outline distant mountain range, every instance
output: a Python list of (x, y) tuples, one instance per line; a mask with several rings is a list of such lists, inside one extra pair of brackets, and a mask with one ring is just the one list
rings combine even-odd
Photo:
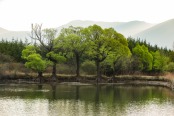
[[(78, 20), (72, 21), (68, 23), (57, 28), (59, 33), (61, 29), (64, 28), (71, 26), (77, 26), (86, 27), (95, 24), (99, 25), (103, 28), (110, 28), (110, 27), (114, 28), (117, 32), (122, 33), (125, 37), (129, 37), (130, 36), (136, 39), (139, 38), (148, 42), (153, 45), (157, 45), (160, 47), (166, 47), (169, 49), (173, 49), (174, 35), (174, 19), (173, 19), (157, 24), (152, 24), (141, 21), (120, 22), (102, 22), (88, 21), (84, 21)], [(9, 31), (5, 29), (1, 28), (0, 29), (0, 40), (1, 38), (9, 40), (14, 39), (20, 39), (24, 40), (26, 38), (30, 39), (30, 32), (24, 31)]]
[(151, 43), (152, 45), (156, 45), (155, 44), (159, 46), (166, 47), (170, 49), (173, 49), (174, 41), (174, 19), (173, 19), (166, 21), (155, 25), (152, 27), (138, 33), (132, 36), (135, 37), (140, 37), (140, 38), (145, 40), (146, 38), (146, 41)]
[(6, 40), (10, 40), (9, 41), (13, 39), (16, 40), (16, 39), (21, 40), (30, 39), (30, 32), (28, 31), (11, 31), (1, 28), (0, 29), (0, 41), (2, 39)]
[(2, 33), (9, 32), (7, 30), (0, 27), (0, 34)]
[(96, 24), (101, 26), (103, 28), (110, 28), (110, 27), (114, 28), (117, 32), (121, 33), (126, 37), (137, 34), (138, 33), (153, 26), (153, 24), (150, 24), (142, 21), (138, 21), (122, 22), (102, 22), (88, 21), (74, 20), (76, 21), (72, 21), (67, 24), (63, 25), (57, 29), (60, 30), (62, 28), (68, 27), (71, 26), (75, 26), (88, 27), (88, 26)]

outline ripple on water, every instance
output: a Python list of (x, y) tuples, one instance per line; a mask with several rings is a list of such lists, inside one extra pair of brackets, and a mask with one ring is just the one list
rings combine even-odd
[[(0, 90), (0, 116), (173, 116), (174, 112), (174, 104), (173, 93), (167, 89), (162, 88), (146, 87), (131, 87), (133, 86), (128, 87), (104, 85), (94, 86), (90, 85), (86, 86), (77, 85), (79, 86), (69, 85), (65, 84), (65, 85), (58, 86), (53, 91), (51, 86), (44, 86), (39, 90), (37, 86), (27, 87), (1, 87)], [(43, 92), (36, 92), (41, 91)]]
[(23, 100), (25, 99), (21, 99), (15, 98), (16, 99), (8, 98), (2, 98), (4, 99), (0, 99), (0, 104), (1, 102), (0, 109), (0, 115), (3, 116), (48, 116), (48, 100), (44, 99), (46, 100), (41, 99), (31, 100), (27, 99)]
[(173, 116), (174, 114), (174, 104), (173, 106), (172, 102), (168, 101), (162, 103), (161, 104), (159, 100), (155, 99), (153, 101), (149, 101), (146, 103), (142, 104), (132, 103), (130, 104), (125, 108), (126, 110), (124, 115), (127, 116)]

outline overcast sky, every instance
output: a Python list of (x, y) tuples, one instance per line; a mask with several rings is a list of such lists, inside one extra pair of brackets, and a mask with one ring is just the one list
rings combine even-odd
[(0, 0), (0, 27), (10, 30), (30, 30), (31, 23), (42, 23), (44, 27), (57, 27), (67, 23), (73, 20), (91, 20), (95, 21), (116, 22), (125, 22), (135, 20), (145, 21), (151, 23), (158, 23), (170, 19), (174, 18), (174, 7), (173, 0)]

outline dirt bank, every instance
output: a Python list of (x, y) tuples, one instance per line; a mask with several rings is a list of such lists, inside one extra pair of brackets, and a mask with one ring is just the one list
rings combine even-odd
[[(110, 84), (125, 85), (139, 85), (156, 86), (161, 86), (169, 88), (173, 90), (174, 90), (174, 82), (172, 78), (167, 78), (164, 76), (149, 76), (131, 75), (122, 75), (120, 76), (116, 76), (115, 78), (107, 77), (103, 76), (99, 82), (99, 84), (103, 83), (106, 84)], [(69, 82), (74, 82), (89, 83), (96, 84), (96, 77), (94, 76), (84, 76), (78, 77), (78, 78), (72, 75), (59, 75), (58, 74), (56, 83)], [(39, 78), (29, 76), (25, 77), (21, 76), (15, 77), (5, 76), (1, 76), (0, 79), (0, 83), (29, 83), (27, 84), (34, 83), (39, 83)], [(42, 83), (48, 83), (52, 82), (51, 78), (45, 76), (43, 79)]]

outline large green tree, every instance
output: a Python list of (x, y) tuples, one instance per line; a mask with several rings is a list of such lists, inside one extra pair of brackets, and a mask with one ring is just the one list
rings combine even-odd
[(163, 54), (159, 52), (161, 51), (155, 51), (157, 52), (152, 52), (153, 58), (153, 71), (158, 72), (162, 72), (166, 69), (167, 65), (167, 64), (169, 61), (169, 57), (168, 57)]
[(121, 36), (120, 41), (120, 42), (118, 40), (121, 35), (120, 34), (116, 34), (114, 30), (112, 29), (102, 29), (101, 27), (97, 25), (92, 25), (94, 26), (90, 26), (86, 29), (88, 29), (87, 37), (88, 37), (90, 41), (89, 40), (90, 45), (89, 47), (88, 54), (91, 58), (92, 59), (95, 61), (97, 69), (97, 81), (101, 79), (101, 62), (103, 62), (109, 55), (113, 53), (116, 49), (115, 47), (120, 43), (123, 42), (122, 40), (121, 42), (122, 38)]
[(36, 48), (37, 47), (33, 46), (29, 45), (31, 46), (26, 46), (26, 47), (22, 52), (22, 58), (26, 60), (25, 67), (26, 65), (26, 67), (38, 72), (38, 76), (40, 80), (40, 82), (42, 81), (43, 73), (44, 70), (45, 72), (47, 65), (48, 67), (48, 61), (44, 60), (41, 55), (36, 52)]
[(126, 38), (121, 34), (116, 32), (114, 29), (110, 28), (108, 29), (104, 29), (104, 33), (105, 37), (110, 38), (111, 42), (110, 40), (110, 45), (112, 49), (108, 55), (108, 56), (105, 61), (107, 62), (107, 64), (111, 65), (111, 67), (113, 71), (113, 78), (115, 75), (116, 70), (115, 66), (116, 68), (116, 63), (118, 63), (119, 59), (122, 59), (126, 57), (130, 57), (131, 55), (131, 53), (128, 47), (128, 44)]
[(152, 69), (153, 57), (151, 53), (149, 51), (147, 47), (143, 45), (141, 47), (138, 43), (133, 49), (132, 52), (133, 50), (134, 60), (139, 63), (138, 68), (139, 69), (146, 72), (147, 71), (151, 71)]
[(121, 67), (115, 67), (119, 65), (119, 64), (123, 64), (125, 62), (119, 59), (127, 59), (125, 58), (129, 59), (128, 58), (130, 59), (131, 55), (131, 53), (128, 47), (123, 45), (117, 41), (115, 44), (115, 46), (114, 50), (110, 53), (106, 59), (106, 62), (109, 63), (109, 66), (110, 64), (113, 71), (113, 76), (114, 78), (116, 73), (116, 69), (118, 69), (119, 68), (121, 70), (120, 68), (123, 68)]
[(58, 38), (57, 39), (56, 44), (57, 42), (57, 47), (62, 49), (70, 54), (72, 53), (76, 60), (76, 76), (79, 77), (80, 75), (80, 60), (82, 57), (82, 56), (87, 49), (88, 48), (87, 44), (88, 46), (88, 41), (86, 37), (85, 36), (85, 30), (81, 27), (77, 27), (69, 26), (71, 27), (62, 29), (60, 34)]

